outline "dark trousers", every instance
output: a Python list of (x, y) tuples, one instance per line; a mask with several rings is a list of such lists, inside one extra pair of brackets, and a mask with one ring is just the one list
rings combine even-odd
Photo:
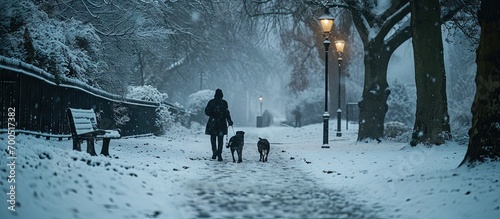
[(295, 127), (301, 127), (301, 119), (300, 118), (296, 118), (295, 121)]
[[(213, 154), (217, 156), (221, 156), (223, 145), (223, 137), (225, 136), (221, 136), (211, 135), (210, 137), (211, 143)], [(216, 141), (218, 141), (217, 144), (218, 149), (217, 147), (216, 149)]]

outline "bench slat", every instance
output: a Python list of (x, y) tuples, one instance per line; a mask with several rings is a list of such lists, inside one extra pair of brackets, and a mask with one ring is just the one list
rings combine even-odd
[(91, 122), (91, 119), (85, 118), (75, 118), (74, 120), (75, 130), (77, 135), (78, 135), (94, 131), (94, 126)]
[[(83, 135), (97, 131), (98, 131), (97, 124), (97, 120), (93, 109), (77, 109), (69, 108), (72, 117), (74, 128), (76, 135)], [(121, 136), (119, 132), (115, 130), (100, 130), (105, 132), (104, 136), (103, 134), (96, 135), (96, 138), (120, 138)]]
[(83, 111), (73, 112), (72, 110), (73, 116), (74, 117), (76, 118), (81, 117), (94, 117), (94, 115), (95, 115), (93, 110), (85, 110), (87, 111)]

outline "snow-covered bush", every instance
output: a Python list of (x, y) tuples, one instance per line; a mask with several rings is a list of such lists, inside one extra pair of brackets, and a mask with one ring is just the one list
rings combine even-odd
[(407, 126), (403, 123), (399, 122), (389, 122), (384, 124), (385, 128), (384, 129), (384, 136), (389, 139), (394, 141), (401, 142), (408, 142), (411, 140), (411, 136), (412, 128)]
[(385, 122), (398, 122), (402, 123), (407, 126), (411, 126), (414, 122), (415, 108), (415, 99), (410, 97), (408, 90), (405, 86), (397, 80), (394, 80), (391, 87), (391, 92), (388, 98), (387, 103), (389, 108), (385, 118)]
[(325, 92), (320, 88), (315, 88), (313, 89), (309, 89), (299, 93), (296, 98), (289, 101), (286, 107), (286, 117), (289, 125), (293, 125), (295, 122), (295, 118), (293, 113), (298, 107), (302, 115), (301, 120), (301, 125), (304, 125), (322, 122), (322, 116), (324, 112), (324, 96), (321, 95)]
[(202, 124), (206, 123), (208, 117), (205, 115), (204, 110), (209, 100), (213, 99), (215, 92), (215, 91), (207, 89), (204, 89), (190, 95), (189, 95), (187, 103), (187, 109), (193, 114), (190, 121), (194, 121)]
[(150, 85), (147, 85), (143, 86), (130, 86), (128, 87), (128, 91), (126, 95), (126, 98), (142, 100), (158, 103), (163, 103), (164, 101), (165, 103), (168, 98), (168, 94), (158, 91), (158, 89)]
[(472, 124), (472, 119), (471, 106), (473, 102), (474, 96), (476, 92), (476, 88), (475, 83), (471, 83), (471, 81), (474, 81), (475, 73), (474, 68), (470, 67), (465, 71), (456, 71), (462, 74), (455, 75), (453, 82), (449, 84), (447, 92), (448, 92), (448, 110), (450, 118), (450, 124), (454, 141), (460, 144), (467, 144), (469, 140), (469, 136), (468, 132)]
[(170, 111), (168, 106), (161, 104), (159, 108), (156, 109), (156, 114), (157, 116), (155, 121), (155, 125), (160, 128), (161, 134), (164, 134), (166, 130), (168, 130), (174, 123), (174, 118)]
[(470, 109), (470, 105), (470, 100), (466, 98), (462, 100), (450, 100), (449, 103), (450, 125), (451, 127), (452, 139), (456, 142), (460, 144), (467, 144), (469, 140), (469, 130), (472, 124), (472, 115)]
[(164, 132), (170, 128), (173, 124), (175, 120), (174, 117), (170, 111), (170, 106), (166, 105), (166, 101), (168, 97), (168, 95), (157, 90), (158, 89), (149, 85), (144, 86), (129, 86), (128, 91), (126, 98), (142, 100), (159, 103), (159, 107), (156, 110), (156, 118), (155, 125), (160, 128), (161, 131)]

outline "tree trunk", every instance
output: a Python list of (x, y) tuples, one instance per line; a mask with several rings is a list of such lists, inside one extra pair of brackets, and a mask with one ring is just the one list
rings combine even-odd
[(144, 55), (143, 55), (141, 50), (139, 48), (137, 53), (138, 57), (139, 70), (140, 76), (140, 84), (141, 86), (145, 86), (145, 75), (144, 68), (145, 66)]
[(442, 38), (440, 20), (440, 9), (439, 0), (420, 1), (412, 0), (411, 5), (412, 42), (414, 50), (415, 74), (417, 97), (416, 116), (410, 145), (414, 146), (420, 143), (435, 145), (443, 144), (447, 140), (451, 139), (446, 91), (446, 77), (444, 63)]
[(358, 102), (359, 110), (359, 124), (358, 141), (362, 141), (368, 139), (375, 139), (379, 141), (383, 137), (384, 129), (384, 121), (387, 110), (388, 110), (387, 99), (390, 93), (386, 77), (388, 64), (392, 53), (386, 51), (383, 43), (378, 43), (370, 42), (365, 49), (364, 63), (365, 65), (365, 73), (363, 95), (362, 100)]
[(476, 93), (473, 104), (471, 108), (472, 116), (472, 126), (469, 132), (470, 139), (467, 152), (461, 165), (465, 163), (471, 164), (477, 161), (482, 162), (489, 158), (497, 160), (500, 159), (500, 40), (500, 10), (500, 1), (496, 0), (482, 0), (480, 10), (478, 13), (479, 21), (481, 28), (480, 44), (477, 53)]

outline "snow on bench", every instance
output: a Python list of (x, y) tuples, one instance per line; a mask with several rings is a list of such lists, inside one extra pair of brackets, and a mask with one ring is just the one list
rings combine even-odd
[(69, 120), (72, 138), (73, 138), (73, 149), (81, 152), (81, 144), (83, 140), (87, 140), (87, 152), (93, 156), (97, 155), (95, 151), (94, 144), (95, 139), (103, 139), (103, 145), (101, 150), (101, 154), (109, 157), (109, 144), (111, 139), (116, 139), (121, 137), (119, 130), (105, 130), (97, 128), (97, 120), (93, 109), (80, 109), (68, 108), (67, 112)]

